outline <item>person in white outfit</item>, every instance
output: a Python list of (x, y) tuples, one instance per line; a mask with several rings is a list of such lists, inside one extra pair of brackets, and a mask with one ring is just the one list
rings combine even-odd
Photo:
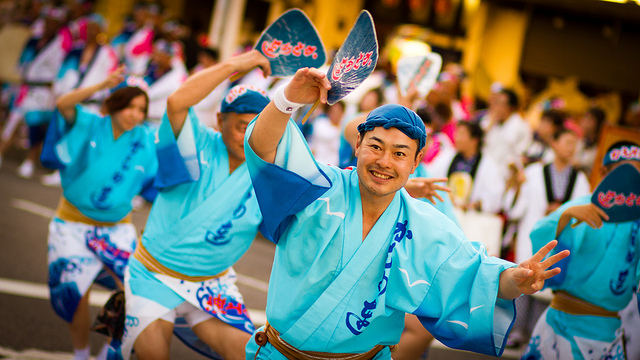
[(517, 111), (519, 102), (517, 96), (512, 90), (506, 89), (502, 89), (492, 97), (487, 114), (480, 120), (480, 124), (485, 133), (483, 153), (493, 159), (499, 166), (506, 179), (508, 165), (512, 163), (517, 163), (521, 161), (521, 156), (525, 151), (531, 142), (532, 134), (530, 126), (520, 115)]
[(454, 141), (457, 153), (448, 153), (448, 158), (438, 163), (445, 165), (431, 168), (434, 177), (449, 177), (448, 185), (452, 190), (452, 197), (455, 205), (465, 210), (472, 209), (490, 213), (496, 213), (500, 211), (502, 198), (504, 190), (504, 180), (496, 162), (482, 151), (483, 131), (477, 123), (462, 121), (457, 124), (454, 136)]
[(331, 165), (339, 166), (339, 151), (341, 140), (341, 123), (345, 110), (345, 104), (341, 101), (331, 106), (326, 106), (325, 113), (317, 118), (313, 123), (313, 131), (311, 135), (310, 147), (318, 162)]

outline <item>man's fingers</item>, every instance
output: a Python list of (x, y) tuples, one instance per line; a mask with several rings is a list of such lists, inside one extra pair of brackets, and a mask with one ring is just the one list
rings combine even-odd
[(596, 228), (600, 228), (602, 224), (602, 220), (597, 212), (590, 212), (588, 216), (588, 222), (593, 225), (592, 227)]
[(544, 272), (544, 279), (546, 280), (554, 276), (559, 274), (561, 271), (561, 269), (559, 268), (553, 268), (555, 269), (548, 270)]
[(303, 79), (309, 71), (309, 68), (302, 68), (297, 70), (294, 76), (294, 79), (292, 80), (302, 81)]
[(447, 182), (448, 180), (449, 179), (445, 177), (443, 178), (429, 178), (426, 180), (430, 183), (441, 182)]
[(534, 257), (530, 258), (536, 262), (541, 262), (544, 258), (557, 244), (557, 240), (552, 240), (543, 247), (535, 254), (532, 256)]
[(558, 262), (559, 261), (569, 256), (570, 255), (570, 251), (568, 250), (564, 250), (559, 253), (555, 254), (547, 259), (543, 262), (542, 263), (543, 268), (548, 268), (552, 266)]
[[(444, 202), (444, 200), (437, 192), (435, 194), (434, 192), (434, 196), (441, 202)], [(435, 206), (435, 203), (434, 204)]]
[(432, 184), (431, 186), (432, 186), (434, 190), (439, 190), (447, 192), (451, 192), (451, 190), (450, 188), (445, 186), (435, 185)]
[(604, 210), (599, 207), (594, 205), (595, 208), (597, 213), (599, 214), (601, 218), (608, 221), (609, 219), (609, 217)]
[(261, 69), (265, 78), (271, 75), (271, 71), (270, 64), (268, 61), (266, 64), (263, 64), (259, 66)]

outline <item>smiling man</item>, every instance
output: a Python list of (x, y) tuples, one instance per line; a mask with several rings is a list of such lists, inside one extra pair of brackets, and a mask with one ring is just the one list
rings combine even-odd
[(432, 206), (413, 198), (402, 189), (422, 158), (426, 135), (424, 124), (413, 111), (398, 105), (386, 105), (373, 110), (358, 128), (360, 134), (356, 145), (357, 165), (355, 170), (344, 170), (316, 163), (296, 125), (288, 117), (301, 105), (326, 100), (330, 85), (324, 74), (316, 69), (305, 68), (298, 71), (290, 83), (277, 90), (272, 101), (248, 127), (245, 137), (245, 154), (267, 232), (277, 245), (266, 309), (268, 323), (247, 345), (247, 359), (306, 359), (314, 358), (390, 359), (390, 347), (398, 342), (404, 325), (405, 313), (414, 313), (433, 335), (448, 346), (498, 356), (502, 353), (507, 334), (514, 317), (513, 298), (541, 290), (545, 280), (560, 272), (546, 268), (568, 255), (568, 250), (541, 261), (556, 244), (552, 242), (530, 259), (518, 265), (487, 256), (483, 245), (469, 241), (455, 224)]

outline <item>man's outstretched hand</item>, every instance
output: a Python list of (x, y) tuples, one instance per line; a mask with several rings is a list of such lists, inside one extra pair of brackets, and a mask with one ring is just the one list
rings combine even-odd
[(542, 289), (546, 280), (560, 273), (560, 268), (548, 269), (559, 261), (570, 255), (569, 250), (564, 250), (551, 256), (547, 260), (542, 260), (557, 246), (557, 240), (553, 240), (548, 243), (529, 259), (521, 263), (517, 267), (504, 270), (500, 276), (500, 284), (498, 297), (505, 299), (513, 299), (523, 294), (528, 295), (532, 294)]

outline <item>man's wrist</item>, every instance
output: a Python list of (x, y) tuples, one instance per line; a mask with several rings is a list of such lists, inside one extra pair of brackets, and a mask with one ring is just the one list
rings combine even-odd
[(282, 112), (286, 114), (290, 114), (296, 111), (304, 105), (304, 104), (293, 102), (288, 100), (285, 95), (284, 91), (287, 84), (286, 84), (279, 87), (274, 94), (272, 99), (277, 109)]

